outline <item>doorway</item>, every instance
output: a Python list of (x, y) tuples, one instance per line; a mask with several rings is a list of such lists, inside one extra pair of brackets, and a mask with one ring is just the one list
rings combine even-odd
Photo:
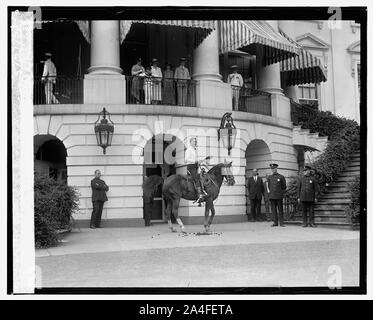
[[(176, 169), (175, 162), (169, 161), (169, 157), (165, 156), (166, 152), (166, 149), (169, 150), (169, 146), (182, 143), (181, 141), (174, 136), (170, 136), (166, 139), (165, 135), (157, 135), (148, 141), (144, 148), (144, 179), (152, 175), (156, 175), (161, 177), (163, 181), (168, 177), (176, 173)], [(151, 222), (162, 222), (166, 220), (165, 215), (165, 210), (166, 204), (162, 192), (163, 183), (158, 186), (158, 187), (155, 193), (150, 218)], [(178, 147), (172, 151), (173, 158), (176, 158)]]

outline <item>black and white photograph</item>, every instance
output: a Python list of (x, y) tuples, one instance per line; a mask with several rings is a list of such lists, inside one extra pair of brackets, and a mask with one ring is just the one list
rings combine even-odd
[[(13, 182), (8, 187), (8, 236), (12, 270), (8, 272), (8, 294), (32, 294), (89, 292), (135, 294), (200, 294), (249, 295), (263, 293), (274, 294), (366, 294), (367, 282), (367, 89), (367, 6), (317, 7), (251, 7), (249, 2), (239, 6), (175, 7), (169, 5), (132, 7), (120, 2), (116, 5), (76, 7), (60, 3), (41, 6), (8, 7), (8, 121), (11, 152), (8, 156), (8, 178)], [(233, 310), (226, 306), (216, 310), (221, 316)], [(152, 315), (151, 306), (138, 311)]]

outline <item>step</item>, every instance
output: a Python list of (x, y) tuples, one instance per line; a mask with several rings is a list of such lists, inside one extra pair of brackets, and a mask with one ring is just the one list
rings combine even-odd
[(347, 207), (348, 209), (348, 204), (316, 204), (314, 210), (317, 211), (338, 211), (338, 210), (342, 211), (346, 211)]
[(334, 181), (336, 182), (352, 182), (355, 178), (355, 177), (359, 175), (355, 175), (353, 176), (341, 176), (337, 178), (338, 179)]
[(348, 190), (347, 186), (328, 186), (327, 189), (327, 193), (348, 193), (349, 195), (349, 188)]
[(341, 199), (350, 198), (350, 193), (348, 192), (330, 192), (332, 193), (328, 193), (321, 195), (323, 196), (319, 196), (318, 200), (331, 199)]
[(338, 204), (342, 205), (344, 204), (348, 205), (351, 201), (351, 199), (320, 199), (318, 202), (319, 205), (340, 205)]
[(349, 171), (347, 172), (353, 171), (351, 172), (359, 171), (360, 173), (360, 165), (356, 166), (347, 166), (346, 169), (343, 170), (343, 172)]
[[(351, 223), (345, 222), (333, 222), (327, 221), (329, 222), (316, 222), (316, 225), (321, 226), (337, 227), (344, 228), (352, 228)], [(300, 225), (302, 224), (302, 221), (285, 221), (285, 224), (289, 224)]]
[(314, 210), (315, 214), (324, 214), (331, 215), (335, 214), (338, 215), (342, 214), (346, 214), (345, 211), (346, 211), (345, 208), (327, 208), (323, 209), (319, 208), (315, 208)]
[(347, 166), (349, 167), (353, 167), (360, 166), (360, 161), (357, 161), (353, 160), (355, 161), (350, 161)]
[(348, 191), (348, 187), (346, 182), (342, 181), (340, 182), (333, 182), (328, 185), (327, 188), (346, 188)]
[(359, 175), (360, 171), (345, 171), (339, 175), (338, 178), (345, 177), (349, 177), (353, 176), (354, 177)]

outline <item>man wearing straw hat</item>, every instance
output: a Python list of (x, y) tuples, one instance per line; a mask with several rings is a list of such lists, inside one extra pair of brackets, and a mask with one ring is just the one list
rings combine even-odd
[(232, 72), (228, 77), (227, 82), (232, 85), (231, 86), (232, 90), (233, 110), (238, 110), (239, 98), (240, 94), (240, 90), (244, 83), (241, 74), (238, 73), (238, 66), (236, 65), (232, 65), (231, 68)]
[(55, 66), (51, 59), (52, 55), (51, 53), (47, 52), (45, 54), (44, 71), (43, 69), (42, 82), (44, 83), (45, 89), (46, 104), (59, 104), (59, 103), (58, 99), (54, 96), (53, 91), (53, 87), (56, 82), (57, 71)]

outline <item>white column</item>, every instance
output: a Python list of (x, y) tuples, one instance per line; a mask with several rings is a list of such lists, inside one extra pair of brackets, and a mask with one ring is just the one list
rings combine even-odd
[[(256, 57), (256, 62), (257, 60), (256, 66), (257, 84), (258, 90), (264, 91), (268, 92), (272, 94), (282, 94), (283, 91), (281, 87), (280, 67), (280, 63), (276, 63), (266, 66), (263, 65), (264, 60), (264, 56), (263, 47), (257, 44)], [(278, 33), (278, 21), (267, 21), (272, 27)]]
[(263, 46), (257, 46), (256, 56), (257, 60), (256, 66), (257, 84), (258, 90), (264, 91), (273, 94), (282, 94), (283, 91), (281, 87), (280, 67), (280, 63), (276, 63), (266, 66), (263, 65)]
[(90, 74), (121, 74), (122, 70), (120, 67), (120, 51), (119, 28), (119, 21), (114, 20), (106, 21), (91, 21), (91, 65), (88, 70)]
[(232, 110), (232, 96), (231, 87), (229, 84), (222, 82), (222, 77), (219, 73), (219, 48), (218, 31), (214, 29), (206, 39), (193, 51), (193, 70), (192, 79), (197, 81), (196, 88), (196, 101), (197, 107), (206, 108), (221, 109), (222, 112)]
[[(291, 20), (280, 20), (279, 22), (279, 26), (284, 33), (285, 33), (291, 38), (295, 40), (295, 21)], [(291, 86), (287, 86), (285, 82), (283, 85), (285, 95), (290, 98), (297, 102), (299, 101), (298, 96), (298, 87), (297, 85)]]
[(126, 91), (125, 78), (120, 67), (120, 51), (119, 28), (119, 21), (91, 21), (91, 65), (88, 70), (89, 74), (86, 74), (84, 78), (84, 104), (126, 104)]
[(219, 51), (218, 34), (217, 30), (213, 30), (207, 38), (194, 50), (193, 57), (193, 73), (192, 78), (195, 80), (200, 80), (221, 81), (222, 77), (219, 73)]

